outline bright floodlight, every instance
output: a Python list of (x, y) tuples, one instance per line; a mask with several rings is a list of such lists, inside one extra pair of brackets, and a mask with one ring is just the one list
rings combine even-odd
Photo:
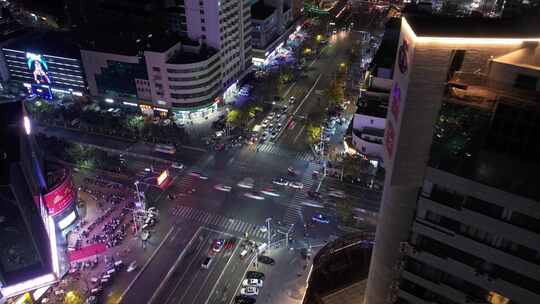
[(30, 135), (31, 131), (31, 126), (30, 121), (28, 116), (24, 116), (23, 119), (23, 123), (25, 131), (27, 135)]

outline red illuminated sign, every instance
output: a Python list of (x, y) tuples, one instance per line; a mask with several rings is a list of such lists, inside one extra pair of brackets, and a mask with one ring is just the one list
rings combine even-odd
[(389, 157), (392, 157), (394, 151), (395, 139), (395, 131), (393, 125), (391, 121), (388, 121), (388, 123), (386, 131), (385, 142), (385, 146), (387, 150)]
[(398, 52), (398, 65), (400, 70), (402, 74), (406, 73), (408, 69), (408, 42), (405, 40), (403, 40), (402, 44), (399, 49)]
[(72, 205), (74, 203), (76, 194), (76, 190), (72, 180), (69, 174), (64, 181), (60, 185), (50, 192), (44, 195), (44, 201), (48, 211), (49, 215), (55, 215), (61, 212)]
[(168, 170), (163, 171), (158, 177), (157, 179), (157, 183), (160, 187), (162, 185), (165, 180), (169, 177)]

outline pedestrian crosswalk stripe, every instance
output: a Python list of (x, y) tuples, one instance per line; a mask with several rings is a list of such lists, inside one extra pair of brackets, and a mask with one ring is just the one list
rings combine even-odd
[(228, 218), (221, 215), (215, 214), (210, 213), (205, 211), (192, 208), (184, 206), (180, 206), (172, 209), (171, 211), (173, 215), (182, 217), (207, 224), (222, 227), (230, 231), (235, 231), (242, 234), (247, 233), (253, 237), (258, 237), (263, 238), (265, 234), (257, 230), (258, 225), (246, 222), (236, 219)]

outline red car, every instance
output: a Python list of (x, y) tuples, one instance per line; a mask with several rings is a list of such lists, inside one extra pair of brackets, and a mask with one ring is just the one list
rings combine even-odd
[(215, 239), (212, 245), (212, 252), (217, 253), (221, 252), (221, 251), (224, 247), (225, 241), (222, 239)]

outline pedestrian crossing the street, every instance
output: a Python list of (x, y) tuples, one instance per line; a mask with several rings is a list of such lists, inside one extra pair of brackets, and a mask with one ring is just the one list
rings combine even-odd
[(250, 238), (255, 238), (264, 239), (267, 237), (266, 232), (261, 231), (260, 226), (242, 221), (237, 219), (230, 218), (220, 215), (211, 213), (198, 209), (191, 208), (186, 206), (177, 206), (172, 209), (172, 214), (176, 216), (202, 223), (211, 226), (222, 228), (230, 232), (235, 232), (240, 234), (244, 237), (247, 233)]
[(311, 190), (317, 186), (317, 180), (314, 179), (311, 172), (318, 169), (318, 165), (310, 163), (306, 171), (308, 173), (303, 175), (302, 184), (303, 182), (303, 191), (296, 191), (293, 195), (287, 207), (283, 220), (286, 225), (295, 224), (300, 218), (304, 222), (302, 210), (302, 203), (306, 198), (306, 193)]
[(284, 149), (273, 143), (268, 142), (263, 144), (253, 145), (249, 146), (249, 149), (258, 153), (262, 152), (265, 153), (293, 158), (300, 160), (309, 161), (313, 160), (313, 156), (310, 151), (298, 152), (288, 150)]

